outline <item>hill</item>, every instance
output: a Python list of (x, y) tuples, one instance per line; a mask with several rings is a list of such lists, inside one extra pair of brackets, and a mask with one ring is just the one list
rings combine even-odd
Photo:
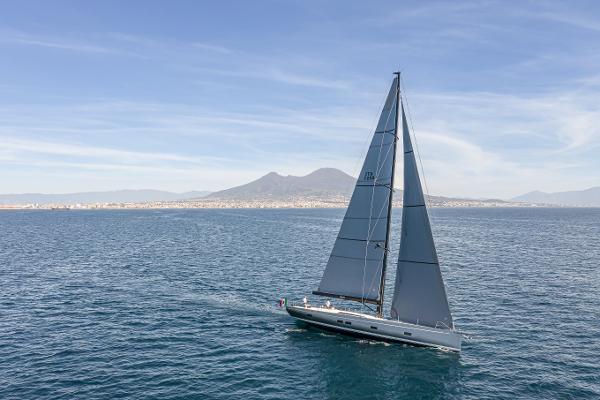
[(298, 197), (311, 198), (328, 198), (351, 195), (355, 182), (355, 178), (337, 169), (331, 168), (321, 168), (305, 176), (283, 176), (275, 172), (271, 172), (256, 180), (243, 185), (212, 193), (205, 199), (242, 200), (265, 199), (274, 200)]
[(584, 190), (549, 193), (538, 191), (530, 192), (516, 197), (510, 200), (516, 201), (532, 203), (571, 206), (577, 206), (600, 207), (600, 187), (594, 187)]
[[(207, 204), (218, 204), (218, 206), (228, 206), (243, 207), (245, 201), (249, 207), (273, 205), (279, 202), (284, 202), (291, 207), (302, 207), (311, 202), (317, 202), (311, 206), (320, 207), (327, 205), (336, 205), (340, 207), (345, 207), (352, 193), (356, 180), (351, 176), (335, 168), (321, 168), (305, 176), (282, 176), (274, 171), (250, 183), (213, 193), (199, 200)], [(514, 206), (523, 204), (517, 203), (512, 203), (501, 200), (481, 200), (461, 199), (438, 196), (428, 196), (429, 205), (439, 207), (450, 206), (454, 207), (491, 206)], [(395, 189), (394, 206), (401, 206), (403, 193), (402, 189)]]
[(183, 200), (191, 198), (197, 198), (206, 196), (209, 192), (199, 191), (193, 191), (182, 193), (175, 193), (166, 191), (154, 190), (120, 190), (116, 191), (90, 192), (55, 194), (28, 193), (24, 194), (8, 194), (0, 195), (0, 204), (7, 205), (40, 204), (83, 204), (106, 203), (135, 203), (157, 201), (172, 201)]

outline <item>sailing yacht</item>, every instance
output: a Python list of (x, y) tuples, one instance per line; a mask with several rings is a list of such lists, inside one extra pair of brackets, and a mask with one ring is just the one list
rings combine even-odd
[[(395, 341), (459, 352), (461, 348), (461, 334), (455, 329), (447, 298), (436, 250), (400, 91), (400, 73), (396, 72), (343, 221), (320, 283), (314, 295), (353, 301), (377, 307), (371, 314), (334, 308), (328, 299), (325, 306), (312, 306), (304, 297), (304, 303), (292, 303), (284, 299), (286, 311), (293, 317), (309, 324), (343, 333), (388, 341)], [(390, 251), (390, 228), (399, 122), (402, 126), (404, 177), (403, 207), (400, 245), (395, 284), (389, 317), (384, 317), (384, 294), (388, 256)]]

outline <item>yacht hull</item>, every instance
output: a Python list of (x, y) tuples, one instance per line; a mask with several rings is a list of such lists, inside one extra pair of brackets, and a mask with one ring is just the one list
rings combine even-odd
[(461, 335), (455, 331), (447, 329), (440, 329), (417, 325), (399, 321), (375, 317), (370, 315), (324, 307), (293, 305), (286, 305), (286, 310), (292, 317), (309, 324), (322, 328), (354, 336), (359, 336), (378, 340), (407, 343), (411, 345), (433, 347), (448, 351), (461, 352)]

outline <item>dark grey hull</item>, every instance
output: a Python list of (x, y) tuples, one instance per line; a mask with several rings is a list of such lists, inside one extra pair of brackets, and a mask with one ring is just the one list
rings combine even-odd
[(461, 345), (461, 335), (454, 331), (446, 329), (439, 329), (410, 324), (400, 321), (390, 320), (353, 312), (318, 307), (287, 305), (286, 310), (290, 315), (300, 321), (319, 328), (346, 335), (388, 342), (399, 342), (419, 346), (435, 347), (446, 350), (460, 351)]

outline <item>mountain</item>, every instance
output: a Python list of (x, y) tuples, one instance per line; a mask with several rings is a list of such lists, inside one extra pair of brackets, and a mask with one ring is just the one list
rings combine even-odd
[(132, 203), (162, 201), (175, 201), (203, 197), (210, 193), (205, 191), (193, 191), (182, 193), (177, 193), (155, 190), (120, 190), (116, 191), (94, 192), (69, 193), (65, 194), (44, 194), (38, 193), (16, 194), (8, 194), (0, 195), (0, 204), (7, 205), (42, 204), (82, 204), (105, 203)]
[[(212, 193), (200, 200), (208, 202), (214, 201), (226, 203), (261, 201), (266, 204), (282, 201), (293, 201), (289, 204), (300, 204), (307, 200), (314, 200), (335, 203), (343, 207), (351, 196), (356, 180), (351, 176), (337, 169), (331, 168), (321, 168), (305, 176), (283, 176), (273, 171), (258, 179), (247, 184)], [(431, 206), (510, 206), (514, 204), (501, 200), (476, 200), (451, 198), (440, 196), (428, 196), (428, 201)], [(395, 206), (400, 206), (404, 192), (400, 189), (395, 189), (394, 202)]]
[[(38, 204), (43, 208), (52, 205), (140, 203), (155, 202), (162, 202), (164, 207), (184, 206), (193, 207), (254, 207), (283, 204), (287, 207), (317, 207), (334, 206), (345, 207), (352, 193), (356, 180), (351, 176), (337, 169), (331, 168), (321, 168), (305, 176), (283, 176), (275, 172), (271, 172), (264, 176), (247, 184), (216, 192), (193, 191), (182, 193), (177, 193), (155, 190), (128, 190), (58, 194), (43, 194), (37, 193), (0, 195), (0, 206), (19, 206)], [(521, 206), (528, 202), (552, 204), (547, 201), (522, 199), (523, 195), (510, 202), (499, 200), (484, 200), (462, 199), (439, 196), (428, 196), (428, 204), (437, 207), (478, 207), (501, 206)], [(401, 206), (403, 191), (396, 188), (394, 196), (394, 206)], [(184, 202), (178, 205), (171, 202)], [(540, 192), (534, 192), (537, 194), (548, 195)]]
[(593, 187), (588, 189), (579, 191), (570, 191), (550, 193), (535, 191), (524, 194), (511, 199), (513, 201), (518, 201), (522, 202), (546, 204), (573, 206), (583, 206), (600, 207), (600, 187)]
[(239, 200), (262, 199), (270, 199), (270, 200), (302, 197), (309, 198), (327, 198), (343, 196), (349, 196), (353, 189), (355, 182), (355, 178), (337, 169), (331, 168), (321, 168), (305, 176), (282, 176), (275, 172), (272, 172), (256, 180), (246, 184), (228, 189), (212, 193), (205, 198), (208, 199)]

